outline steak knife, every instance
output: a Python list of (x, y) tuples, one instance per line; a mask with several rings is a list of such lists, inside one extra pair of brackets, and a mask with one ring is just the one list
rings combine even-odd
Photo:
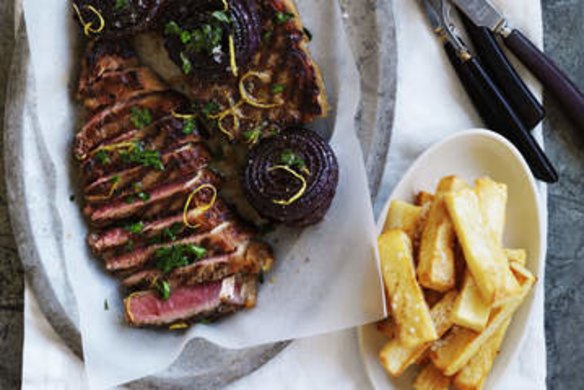
[(532, 136), (486, 71), (479, 59), (473, 56), (459, 36), (449, 17), (449, 3), (445, 0), (421, 0), (422, 7), (435, 34), (441, 39), (448, 57), (466, 91), (486, 125), (511, 141), (523, 155), (536, 178), (551, 183), (558, 181), (557, 172), (539, 145)]
[(584, 130), (584, 95), (572, 81), (540, 50), (519, 30), (510, 28), (504, 16), (487, 0), (452, 0), (462, 12), (466, 14), (477, 26), (485, 27), (502, 36), (504, 43), (558, 101), (569, 118), (578, 129)]

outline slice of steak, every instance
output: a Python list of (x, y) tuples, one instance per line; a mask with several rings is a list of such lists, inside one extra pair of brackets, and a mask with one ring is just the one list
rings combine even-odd
[(257, 294), (257, 276), (232, 276), (219, 281), (175, 288), (172, 292), (168, 300), (163, 300), (155, 290), (142, 291), (133, 293), (124, 300), (125, 314), (128, 324), (138, 327), (169, 325), (181, 321), (193, 322), (205, 318), (217, 318), (235, 311), (255, 306)]
[(147, 92), (162, 91), (169, 88), (148, 68), (142, 67), (118, 70), (107, 72), (93, 83), (88, 85), (82, 92), (81, 90), (78, 98), (83, 101), (84, 106), (92, 113), (107, 106), (112, 105), (117, 101), (125, 100), (139, 94), (142, 94)]
[(137, 248), (130, 252), (105, 258), (105, 266), (108, 271), (115, 272), (131, 270), (136, 269), (156, 260), (156, 251), (162, 248), (170, 248), (174, 246), (190, 244), (200, 246), (206, 249), (208, 257), (220, 253), (229, 253), (234, 251), (243, 243), (248, 242), (253, 233), (247, 226), (236, 222), (225, 222), (210, 231), (202, 233), (197, 233), (175, 241), (162, 244), (155, 244)]
[(77, 94), (79, 98), (86, 95), (88, 89), (101, 77), (108, 72), (123, 69), (133, 68), (140, 64), (130, 40), (110, 40), (96, 39), (89, 42), (86, 47), (84, 56), (81, 62), (81, 70)]
[[(183, 220), (183, 212), (181, 212), (170, 216), (155, 220), (149, 221), (138, 221), (133, 223), (142, 223), (143, 225), (139, 234), (133, 233), (126, 227), (117, 227), (101, 232), (97, 232), (91, 233), (88, 237), (88, 242), (93, 252), (97, 254), (127, 245), (131, 240), (136, 246), (140, 246), (144, 242), (149, 242), (158, 241), (163, 242), (170, 241), (180, 238), (192, 231), (190, 228), (185, 227)], [(187, 218), (190, 224), (198, 226), (197, 232), (205, 232), (211, 230), (229, 219), (235, 218), (233, 214), (221, 199), (217, 199), (211, 208), (203, 212), (195, 208), (190, 210), (187, 214)]]
[[(115, 197), (108, 203), (96, 206), (88, 205), (84, 206), (84, 213), (88, 218), (91, 224), (96, 227), (105, 227), (115, 222), (133, 217), (137, 219), (152, 217), (156, 215), (167, 215), (182, 208), (191, 192), (204, 184), (210, 184), (218, 189), (220, 182), (220, 178), (208, 169), (202, 169), (194, 175), (178, 181), (154, 187), (141, 200), (138, 195), (129, 197)], [(200, 191), (194, 195), (193, 204), (206, 204), (211, 201), (211, 195), (206, 191)]]
[(123, 158), (123, 154), (128, 152), (132, 147), (139, 146), (146, 150), (156, 150), (163, 155), (171, 152), (185, 144), (202, 142), (204, 138), (196, 121), (191, 124), (181, 119), (176, 118), (171, 115), (168, 115), (155, 121), (150, 125), (142, 129), (132, 129), (105, 141), (91, 151), (82, 163), (82, 172), (86, 185), (101, 177), (139, 164), (139, 162), (133, 162)]
[(170, 114), (181, 107), (188, 105), (188, 100), (182, 95), (173, 91), (159, 91), (140, 95), (134, 97), (117, 103), (94, 114), (85, 124), (81, 130), (76, 134), (75, 139), (74, 153), (78, 160), (85, 160), (91, 150), (105, 141), (121, 134), (125, 132), (139, 128), (136, 124), (132, 114), (134, 110), (147, 111), (151, 122)]
[[(273, 261), (273, 255), (268, 245), (260, 242), (250, 241), (241, 245), (232, 253), (220, 255), (208, 258), (187, 266), (178, 268), (173, 271), (164, 278), (173, 286), (183, 286), (196, 284), (208, 281), (215, 281), (237, 273), (246, 274), (258, 274), (260, 271), (269, 269)], [(165, 275), (159, 270), (154, 268), (150, 268), (136, 272), (123, 280), (123, 285), (129, 288), (147, 288), (152, 286)]]
[(84, 192), (86, 204), (106, 203), (114, 196), (128, 196), (135, 192), (137, 186), (142, 191), (149, 191), (155, 186), (176, 181), (183, 177), (191, 175), (206, 167), (211, 159), (209, 152), (202, 144), (187, 144), (160, 156), (160, 160), (165, 170), (154, 170), (150, 167), (141, 165), (101, 177), (86, 186)]

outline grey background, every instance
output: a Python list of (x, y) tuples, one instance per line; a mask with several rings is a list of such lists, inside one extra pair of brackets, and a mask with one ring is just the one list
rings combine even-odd
[[(584, 389), (584, 373), (581, 368), (584, 357), (584, 332), (580, 331), (584, 324), (584, 295), (579, 289), (584, 283), (584, 185), (584, 129), (577, 130), (570, 126), (551, 100), (544, 98), (548, 117), (544, 127), (547, 151), (551, 159), (555, 162), (560, 173), (560, 183), (549, 187), (549, 243), (545, 283), (546, 289), (546, 330), (548, 354), (548, 388), (553, 389)], [(5, 184), (3, 178), (3, 162), (0, 158), (0, 357), (0, 389), (14, 389), (20, 387), (22, 344), (23, 338), (23, 274), (16, 251), (7, 211)], [(544, 18), (545, 50), (573, 79), (584, 90), (584, 3), (580, 0), (542, 0)], [(5, 94), (10, 57), (13, 47), (13, 0), (0, 0), (0, 118), (4, 118), (4, 101), (11, 98)], [(2, 139), (0, 134), (0, 151)]]

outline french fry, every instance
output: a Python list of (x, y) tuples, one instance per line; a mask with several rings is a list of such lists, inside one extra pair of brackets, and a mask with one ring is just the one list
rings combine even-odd
[(502, 246), (502, 240), (506, 217), (507, 191), (507, 185), (498, 183), (487, 177), (483, 177), (475, 180), (475, 190), (477, 194), (483, 218), (497, 246)]
[(483, 385), (493, 365), (495, 359), (499, 352), (506, 333), (507, 329), (511, 322), (511, 318), (508, 318), (501, 326), (485, 343), (480, 349), (456, 375), (454, 378), (454, 387), (458, 390), (478, 390), (483, 388)]
[(452, 376), (462, 369), (470, 360), (500, 328), (514, 313), (528, 294), (536, 280), (534, 276), (525, 268), (517, 264), (512, 265), (513, 272), (521, 284), (519, 292), (512, 299), (507, 301), (504, 305), (494, 310), (484, 331), (480, 333), (467, 329), (458, 327), (453, 328), (446, 338), (439, 343), (432, 351), (430, 355), (432, 362), (448, 376)]
[(526, 265), (527, 253), (525, 249), (504, 249), (504, 252), (509, 262), (510, 263), (514, 263), (514, 262), (524, 266)]
[[(379, 356), (381, 362), (386, 371), (393, 377), (399, 377), (409, 366), (418, 361), (431, 346), (431, 342), (415, 348), (403, 346), (399, 339), (396, 338), (389, 341), (381, 350)], [(430, 314), (438, 337), (442, 337), (452, 326), (451, 313), (457, 295), (457, 291), (451, 291), (443, 296), (441, 300), (434, 305), (430, 311)]]
[(503, 303), (506, 298), (511, 296), (517, 292), (519, 288), (518, 284), (510, 270), (508, 263), (502, 248), (496, 244), (485, 223), (480, 209), (478, 197), (473, 189), (463, 189), (445, 195), (446, 204), (458, 238), (462, 248), (467, 265), (486, 303), (499, 305)]
[(391, 301), (390, 305), (393, 317), (398, 328), (398, 338), (405, 346), (415, 347), (438, 338), (430, 315), (430, 311), (426, 303), (421, 289), (416, 281), (413, 260), (411, 239), (403, 230), (394, 229), (382, 234), (378, 240), (382, 271), (386, 288)]
[(427, 220), (422, 233), (419, 251), (417, 271), (419, 283), (423, 286), (437, 291), (444, 292), (453, 288), (456, 282), (455, 275), (455, 268), (453, 248), (455, 236), (453, 226), (444, 202), (444, 195), (449, 192), (467, 187), (466, 183), (461, 179), (455, 176), (450, 176), (442, 179), (438, 185), (437, 192), (428, 214)]
[(419, 191), (415, 198), (415, 204), (418, 206), (424, 206), (424, 205), (432, 203), (434, 200), (434, 195), (430, 193), (423, 191)]
[(477, 286), (475, 281), (468, 271), (465, 273), (463, 285), (452, 312), (452, 319), (455, 324), (479, 332), (483, 330), (487, 324), (491, 310), (490, 306), (485, 302)]
[(414, 239), (419, 218), (421, 211), (421, 207), (417, 206), (398, 200), (393, 200), (390, 205), (390, 206), (383, 230), (384, 232), (393, 229), (402, 229), (409, 235), (412, 240)]
[(415, 390), (449, 390), (451, 382), (451, 378), (446, 376), (437, 368), (431, 363), (428, 363), (417, 376), (413, 386)]

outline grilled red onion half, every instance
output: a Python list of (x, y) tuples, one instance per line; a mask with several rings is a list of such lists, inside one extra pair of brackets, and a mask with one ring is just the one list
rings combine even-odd
[[(219, 0), (194, 0), (186, 1), (175, 0), (167, 3), (164, 8), (164, 14), (161, 25), (164, 30), (165, 46), (171, 59), (188, 75), (196, 73), (205, 77), (226, 77), (233, 73), (230, 51), (230, 39), (232, 42), (233, 56), (237, 67), (244, 70), (259, 47), (261, 30), (260, 19), (255, 1), (249, 0), (230, 0), (226, 2)], [(224, 4), (228, 4), (227, 11)]]
[(335, 194), (338, 181), (338, 163), (333, 151), (327, 143), (316, 133), (302, 128), (291, 128), (281, 134), (265, 139), (250, 151), (248, 162), (244, 170), (243, 189), (250, 204), (265, 218), (293, 226), (304, 226), (316, 223), (324, 217), (330, 206)]
[(89, 37), (98, 36), (110, 38), (136, 34), (149, 28), (157, 16), (165, 0), (73, 0), (73, 6), (77, 20), (80, 24), (85, 35)]

